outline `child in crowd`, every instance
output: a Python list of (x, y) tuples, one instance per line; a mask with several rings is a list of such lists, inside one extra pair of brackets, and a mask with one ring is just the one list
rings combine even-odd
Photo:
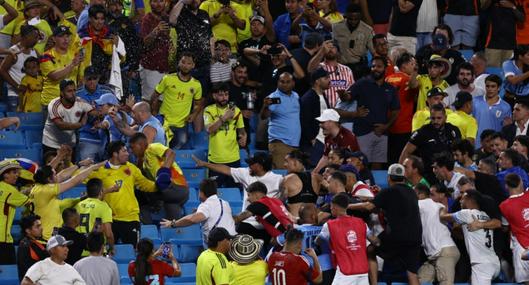
[(25, 60), (23, 70), (26, 75), (22, 79), (20, 84), (21, 94), (20, 92), (18, 112), (41, 112), (41, 101), (40, 99), (43, 88), (43, 78), (40, 74), (39, 60), (35, 57), (30, 57)]

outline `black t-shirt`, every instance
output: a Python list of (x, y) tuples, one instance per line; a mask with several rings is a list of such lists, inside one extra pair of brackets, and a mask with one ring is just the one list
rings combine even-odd
[(184, 7), (181, 12), (176, 24), (177, 38), (177, 58), (179, 58), (181, 53), (185, 51), (192, 52), (194, 56), (196, 68), (199, 68), (209, 66), (211, 62), (211, 58), (210, 41), (212, 34), (209, 16), (208, 13), (203, 10), (199, 9), (196, 15), (186, 7)]
[(430, 173), (432, 172), (431, 167), (434, 154), (445, 152), (451, 152), (451, 147), (453, 143), (461, 139), (461, 134), (458, 128), (448, 123), (446, 123), (443, 128), (437, 129), (431, 124), (425, 125), (418, 130), (412, 133), (409, 142), (417, 147), (415, 152), (417, 156), (421, 157), (425, 166), (425, 172)]
[[(486, 46), (488, 48), (494, 49), (513, 50), (516, 45), (516, 24), (517, 24), (513, 9), (509, 8), (501, 7), (497, 6), (494, 2), (489, 9), (489, 23), (488, 27), (489, 29)], [(521, 10), (518, 11), (523, 11), (523, 7), (517, 7)]]
[[(291, 52), (293, 57), (294, 57), (305, 73), (306, 75), (310, 74), (307, 69), (309, 63), (312, 58), (312, 54), (311, 56), (304, 48), (300, 48), (296, 49)], [(296, 81), (296, 85), (294, 90), (299, 94), (304, 94), (311, 88), (310, 83), (310, 76), (306, 76), (302, 79)]]
[(230, 102), (234, 102), (237, 107), (242, 110), (247, 110), (247, 101), (243, 94), (248, 94), (249, 90), (250, 91), (248, 87), (244, 86), (235, 86), (231, 81), (229, 84), (230, 87), (229, 92), (229, 98)]
[(476, 15), (479, 13), (475, 4), (476, 0), (448, 0), (447, 5), (446, 14), (461, 15), (467, 16)]
[(376, 207), (382, 210), (386, 221), (386, 227), (383, 235), (387, 241), (394, 245), (420, 245), (422, 240), (422, 227), (421, 223), (417, 196), (412, 188), (404, 184), (399, 183), (382, 190), (375, 198), (373, 202)]
[(483, 173), (478, 171), (474, 171), (475, 177), (474, 183), (475, 183), (476, 190), (483, 194), (488, 195), (495, 203), (498, 208), (499, 204), (507, 198), (505, 193), (498, 180), (496, 176)]
[(87, 240), (85, 235), (78, 232), (74, 229), (69, 228), (64, 226), (58, 230), (58, 234), (62, 235), (66, 240), (72, 240), (73, 244), (69, 245), (68, 248), (69, 249), (68, 256), (65, 262), (72, 265), (80, 259), (81, 259), (82, 253), (86, 248), (86, 244)]
[[(253, 81), (262, 82), (262, 77), (259, 72), (259, 66), (255, 65), (251, 60), (244, 56), (243, 50), (246, 48), (251, 48), (260, 49), (266, 45), (271, 45), (267, 38), (264, 36), (257, 40), (250, 38), (241, 42), (238, 47), (239, 53), (243, 58), (248, 66), (248, 79)], [(271, 64), (269, 56), (263, 55), (259, 55), (260, 61), (264, 61), (267, 64)]]
[(422, 0), (410, 0), (414, 5), (413, 9), (406, 13), (401, 13), (398, 4), (398, 0), (395, 0), (393, 4), (393, 14), (391, 20), (390, 33), (395, 36), (399, 36), (416, 37), (417, 18), (420, 7), (422, 3)]

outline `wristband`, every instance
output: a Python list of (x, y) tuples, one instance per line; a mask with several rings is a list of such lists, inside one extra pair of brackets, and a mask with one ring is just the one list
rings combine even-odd
[(176, 220), (173, 219), (171, 222), (171, 228), (176, 228)]

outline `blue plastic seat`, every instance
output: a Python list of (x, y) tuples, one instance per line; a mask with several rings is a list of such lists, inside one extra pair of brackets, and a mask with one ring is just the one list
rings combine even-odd
[(231, 207), (232, 211), (232, 214), (235, 215), (236, 215), (242, 212), (242, 205), (240, 206), (235, 206)]
[(273, 169), (272, 172), (278, 174), (285, 176), (287, 174), (287, 170), (285, 169)]
[(135, 259), (135, 252), (134, 248), (132, 244), (116, 244), (115, 247), (115, 255), (113, 256), (113, 260), (117, 262), (115, 263), (121, 264), (119, 263), (124, 263), (128, 264), (131, 261)]
[(183, 244), (178, 246), (179, 247), (177, 259), (180, 262), (195, 262), (198, 258), (200, 254), (203, 250), (203, 246), (201, 245), (191, 245)]
[(192, 159), (192, 155), (194, 155), (198, 158), (202, 160), (207, 160), (207, 155), (206, 151), (202, 149), (198, 150), (194, 149), (189, 149), (187, 150), (177, 150), (175, 151), (176, 155), (175, 160), (177, 164), (178, 164), (180, 168), (186, 168), (188, 169), (197, 168), (195, 161)]
[(6, 158), (26, 158), (36, 162), (40, 162), (42, 160), (41, 156), (42, 150), (38, 148), (32, 148), (28, 149), (22, 148), (16, 148), (8, 147), (10, 148), (5, 148), (0, 145), (0, 160), (2, 160)]
[(15, 216), (13, 222), (14, 225), (18, 225), (19, 224), (22, 217), (23, 207), (17, 207), (15, 211)]
[(487, 67), (485, 72), (489, 74), (494, 74), (500, 76), (503, 80), (503, 75), (504, 73), (502, 68), (500, 67)]
[(217, 193), (218, 197), (228, 202), (232, 207), (235, 206), (242, 206), (242, 196), (240, 190), (237, 188), (218, 188)]
[(78, 198), (83, 194), (81, 193), (86, 192), (86, 187), (83, 185), (79, 185), (66, 191), (61, 194), (61, 198), (63, 199), (72, 198)]
[(470, 61), (471, 57), (473, 56), (474, 52), (473, 50), (459, 50), (459, 51), (462, 55), (466, 61)]
[(160, 235), (156, 226), (157, 225), (141, 225), (140, 234), (140, 238), (148, 238), (154, 242), (156, 240), (161, 240), (160, 237)]
[[(4, 117), (3, 113), (7, 112), (8, 109), (6, 104), (2, 102), (0, 102), (0, 113), (2, 113), (2, 117)], [(6, 94), (5, 92), (4, 94)]]
[(373, 170), (372, 173), (377, 185), (382, 189), (388, 187), (387, 180), (387, 170)]
[(180, 264), (181, 272), (181, 276), (179, 277), (171, 277), (166, 279), (167, 283), (174, 282), (172, 283), (191, 282), (195, 282), (196, 278), (196, 264), (192, 263), (182, 263)]
[(186, 179), (188, 183), (189, 187), (198, 188), (199, 185), (201, 181), (207, 177), (206, 174), (206, 170), (205, 168), (201, 168), (199, 169), (182, 169), (183, 172)]
[(162, 241), (169, 241), (174, 244), (202, 245), (202, 231), (200, 225), (197, 224), (186, 227), (174, 228), (163, 228), (160, 230)]
[[(15, 243), (17, 243), (23, 238), (20, 225), (12, 225), (11, 230), (11, 234)], [(1, 281), (0, 283), (1, 285)]]
[(24, 132), (20, 131), (0, 131), (0, 148), (26, 149), (26, 143), (25, 136)]
[(0, 265), (0, 284), (5, 285), (18, 285), (19, 283), (18, 276), (18, 272), (17, 265)]
[(33, 143), (41, 143), (42, 141), (43, 134), (42, 129), (38, 130), (24, 130), (26, 141), (29, 145), (33, 145)]
[(246, 160), (248, 157), (248, 153), (247, 149), (240, 149), (240, 161), (241, 167), (248, 167), (248, 163), (247, 165)]
[(117, 266), (118, 266), (118, 270), (121, 280), (126, 279), (130, 280), (129, 276), (128, 275), (128, 267), (129, 263), (118, 263)]
[(20, 112), (21, 113), (15, 112), (7, 112), (7, 116), (10, 117), (17, 117), (21, 120), (21, 125), (41, 125), (41, 127), (44, 123), (44, 117), (43, 113), (39, 112), (32, 112), (28, 113)]
[(208, 148), (209, 140), (209, 134), (205, 131), (204, 131), (197, 133), (193, 133), (191, 138), (193, 147), (195, 149), (206, 149)]

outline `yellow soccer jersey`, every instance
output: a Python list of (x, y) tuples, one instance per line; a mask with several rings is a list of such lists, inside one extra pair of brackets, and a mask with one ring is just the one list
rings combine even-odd
[(419, 92), (417, 102), (417, 110), (422, 110), (427, 107), (426, 104), (427, 95), (428, 91), (432, 89), (434, 87), (438, 87), (442, 90), (444, 90), (449, 87), (449, 85), (445, 80), (441, 81), (441, 83), (435, 86), (432, 86), (432, 82), (427, 74), (423, 75), (419, 75), (418, 74), (417, 79), (419, 82)]
[(80, 233), (84, 233), (86, 234), (90, 232), (94, 229), (96, 219), (100, 218), (102, 223), (112, 223), (112, 211), (106, 202), (100, 200), (96, 198), (88, 198), (78, 203), (75, 207), (80, 215), (80, 225), (75, 229)]
[(160, 82), (155, 88), (156, 92), (163, 95), (163, 101), (160, 108), (160, 113), (163, 115), (169, 126), (180, 127), (184, 127), (187, 119), (191, 111), (193, 100), (200, 100), (202, 97), (202, 90), (200, 82), (193, 78), (187, 82), (180, 80), (177, 74), (170, 74), (164, 76)]
[(33, 77), (26, 74), (22, 79), (20, 85), (26, 87), (25, 91), (21, 98), (21, 101), (19, 107), (21, 112), (41, 112), (41, 95), (43, 88), (43, 82), (44, 80), (42, 76)]
[(3, 208), (2, 212), (0, 215), (0, 243), (13, 243), (13, 239), (11, 235), (11, 229), (13, 221), (15, 214), (16, 207), (22, 206), (28, 202), (29, 198), (25, 195), (21, 193), (13, 186), (2, 181), (0, 183), (0, 202)]
[[(234, 162), (240, 159), (239, 147), (237, 139), (237, 129), (244, 128), (243, 116), (240, 110), (235, 106), (235, 113), (234, 117), (223, 124), (216, 132), (209, 135), (208, 160), (215, 163), (227, 163)], [(220, 108), (215, 103), (206, 107), (204, 111), (204, 123), (206, 127), (212, 124), (221, 118), (228, 109), (228, 107)]]

